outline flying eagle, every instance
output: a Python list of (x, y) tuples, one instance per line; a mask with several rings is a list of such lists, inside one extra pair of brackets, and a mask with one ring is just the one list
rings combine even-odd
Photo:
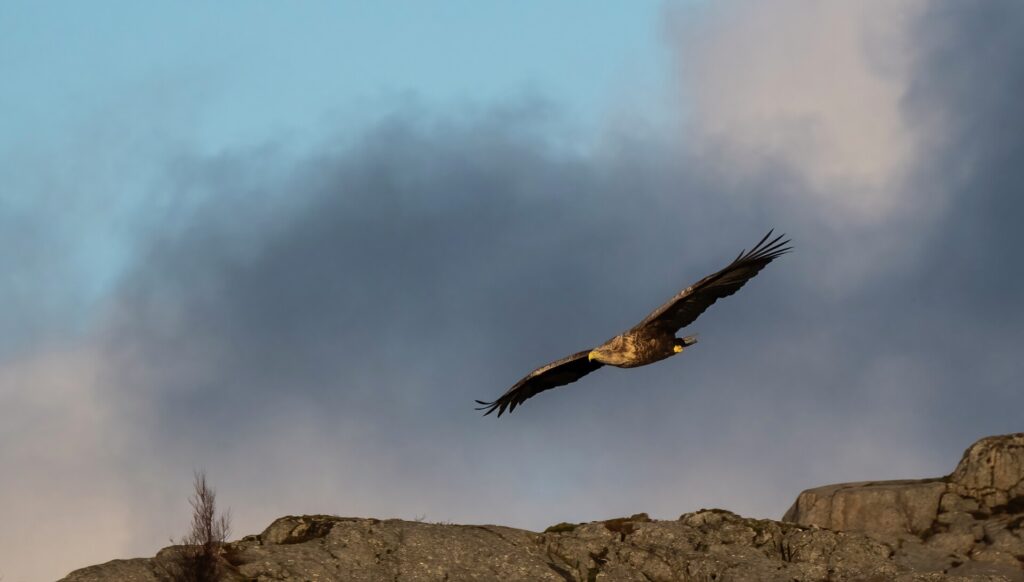
[(770, 240), (773, 230), (748, 252), (742, 250), (735, 260), (723, 269), (702, 279), (674, 296), (631, 329), (612, 338), (594, 349), (584, 350), (545, 365), (529, 373), (493, 402), (475, 401), (482, 406), (476, 410), (486, 410), (485, 416), (497, 410), (499, 418), (507, 409), (510, 413), (526, 400), (543, 391), (574, 382), (605, 365), (628, 368), (650, 364), (680, 353), (698, 341), (695, 336), (675, 337), (676, 332), (696, 320), (705, 310), (719, 299), (732, 295), (774, 259), (792, 250), (788, 240), (782, 240), (785, 235), (780, 235)]

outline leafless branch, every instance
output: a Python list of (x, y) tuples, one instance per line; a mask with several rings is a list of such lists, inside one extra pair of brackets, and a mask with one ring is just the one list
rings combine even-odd
[(174, 559), (168, 568), (168, 573), (174, 582), (213, 582), (221, 579), (224, 572), (224, 563), (220, 555), (221, 547), (225, 544), (230, 533), (230, 511), (217, 515), (215, 491), (208, 486), (205, 472), (197, 471), (194, 476), (193, 496), (188, 500), (192, 508), (192, 520), (190, 532), (178, 542), (179, 547)]

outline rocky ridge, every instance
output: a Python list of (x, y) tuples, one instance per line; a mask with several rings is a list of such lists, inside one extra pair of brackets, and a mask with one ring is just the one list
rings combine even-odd
[[(607, 581), (901, 581), (1024, 581), (1024, 433), (985, 438), (970, 447), (952, 475), (933, 479), (852, 483), (826, 486), (803, 491), (781, 521), (744, 518), (718, 508), (683, 514), (678, 520), (652, 520), (644, 515), (580, 524), (558, 524), (541, 533), (489, 525), (449, 525), (317, 515), (280, 517), (261, 533), (225, 545), (222, 554), (231, 580), (459, 581), (474, 580), (580, 582)], [(177, 550), (171, 547), (148, 559), (118, 560), (72, 572), (64, 581), (159, 581)]]

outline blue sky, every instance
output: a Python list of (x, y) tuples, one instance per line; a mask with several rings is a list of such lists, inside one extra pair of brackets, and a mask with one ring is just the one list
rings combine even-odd
[[(1024, 10), (1011, 0), (966, 4), (948, 0), (866, 0), (858, 3), (734, 2), (526, 3), (447, 3), (435, 12), (422, 3), (2, 3), (0, 9), (0, 391), (0, 574), (4, 581), (54, 579), (77, 567), (114, 558), (151, 555), (186, 528), (192, 471), (205, 467), (240, 536), (258, 532), (280, 514), (319, 513), (531, 527), (647, 512), (659, 519), (714, 505), (757, 517), (780, 517), (801, 489), (843, 481), (936, 476), (951, 470), (963, 449), (981, 436), (1020, 430), (1024, 276), (1018, 256), (1021, 162)], [(533, 368), (607, 339), (698, 278), (720, 267), (772, 227), (790, 234), (796, 247), (734, 296), (713, 306), (686, 333), (700, 332), (701, 342), (683, 356), (636, 370), (609, 369), (536, 397), (502, 419), (479, 417), (472, 400), (491, 400)]]
[(361, 127), (405, 98), (414, 98), (436, 106), (480, 105), (532, 93), (553, 100), (581, 122), (594, 124), (613, 100), (631, 93), (656, 93), (664, 79), (666, 48), (658, 35), (660, 2), (613, 3), (594, 11), (584, 2), (537, 3), (447, 2), (439, 5), (408, 1), (379, 3), (310, 2), (300, 8), (280, 3), (225, 2), (216, 4), (111, 2), (97, 3), (6, 2), (0, 9), (0, 48), (5, 76), (3, 133), (5, 146), (32, 140), (56, 140), (67, 128), (100, 111), (114, 115), (122, 104), (142, 95), (157, 108), (185, 109), (200, 146), (212, 150), (293, 135), (306, 138)]
[[(660, 2), (636, 2), (589, 10), (581, 2), (542, 3), (452, 2), (438, 6), (417, 2), (359, 3), (312, 2), (299, 8), (279, 3), (222, 2), (217, 4), (112, 2), (94, 3), (5, 2), (0, 7), (0, 69), (5, 79), (0, 94), (0, 152), (6, 152), (4, 203), (7, 216), (26, 224), (45, 216), (51, 227), (76, 240), (61, 239), (51, 271), (64, 270), (77, 280), (73, 290), (48, 295), (45, 305), (67, 332), (90, 318), (132, 256), (136, 233), (185, 196), (158, 192), (153, 186), (167, 159), (188, 150), (189, 155), (215, 155), (270, 145), (283, 154), (317, 148), (328, 138), (347, 140), (388, 114), (413, 107), (428, 111), (473, 111), (533, 99), (555, 109), (566, 129), (560, 139), (575, 143), (601, 128), (605, 114), (615, 109), (643, 109), (645, 117), (664, 105), (667, 47), (659, 36)], [(23, 289), (17, 301), (38, 302), (35, 290)], [(0, 340), (0, 351), (17, 347), (18, 337)], [(38, 338), (37, 322), (27, 326), (26, 341)], [(59, 207), (66, 213), (55, 218), (51, 209)]]

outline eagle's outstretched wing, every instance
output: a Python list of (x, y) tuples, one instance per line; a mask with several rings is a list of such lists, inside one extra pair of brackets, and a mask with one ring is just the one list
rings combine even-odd
[(719, 299), (732, 295), (774, 259), (792, 250), (788, 245), (790, 240), (782, 240), (785, 235), (780, 235), (768, 241), (774, 231), (770, 231), (750, 252), (742, 251), (733, 262), (721, 270), (702, 279), (693, 285), (685, 289), (654, 311), (632, 329), (635, 330), (651, 326), (659, 326), (674, 333), (697, 319), (705, 310)]
[(603, 364), (588, 359), (589, 350), (585, 350), (547, 364), (533, 371), (519, 381), (496, 400), (492, 402), (475, 401), (482, 406), (476, 410), (487, 410), (484, 416), (488, 415), (497, 410), (499, 418), (507, 409), (511, 412), (520, 404), (529, 398), (543, 391), (574, 382), (586, 375), (600, 368)]

